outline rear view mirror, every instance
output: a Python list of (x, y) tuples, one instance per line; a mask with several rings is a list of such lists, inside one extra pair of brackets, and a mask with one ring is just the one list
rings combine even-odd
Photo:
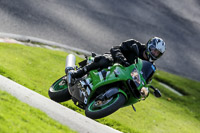
[(161, 92), (157, 89), (152, 86), (149, 87), (152, 88), (154, 91), (154, 96), (158, 98), (162, 97), (161, 96)]
[(157, 89), (155, 89), (154, 94), (154, 96), (158, 97), (157, 98), (161, 97), (161, 94), (159, 90)]

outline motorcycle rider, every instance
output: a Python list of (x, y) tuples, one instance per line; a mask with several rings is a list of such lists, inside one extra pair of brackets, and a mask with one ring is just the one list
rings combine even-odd
[(94, 61), (94, 62), (83, 67), (75, 71), (76, 70), (71, 70), (68, 68), (67, 67), (65, 71), (67, 75), (67, 81), (70, 86), (73, 85), (73, 82), (75, 78), (80, 78), (90, 71), (96, 69), (101, 69), (109, 67), (107, 66), (111, 66), (115, 63), (119, 63), (124, 66), (126, 67), (130, 65), (131, 64), (135, 63), (135, 59), (139, 58), (153, 63), (156, 60), (162, 56), (165, 51), (166, 48), (165, 43), (162, 38), (157, 37), (153, 37), (145, 44), (143, 44), (138, 41), (134, 39), (127, 40), (123, 42), (118, 46), (114, 46), (110, 49), (110, 53), (107, 53), (103, 55), (99, 56), (95, 56)]

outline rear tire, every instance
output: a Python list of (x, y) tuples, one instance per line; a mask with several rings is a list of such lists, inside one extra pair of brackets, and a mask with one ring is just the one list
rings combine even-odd
[(54, 83), (50, 88), (48, 92), (50, 99), (52, 99), (54, 101), (59, 102), (63, 102), (71, 99), (71, 96), (68, 90), (68, 87), (67, 82), (62, 78), (65, 78), (65, 76), (62, 77), (55, 82)]
[(106, 101), (102, 101), (106, 103), (105, 104), (101, 106), (96, 105), (94, 104), (98, 104), (98, 101), (93, 100), (86, 108), (85, 111), (86, 116), (93, 119), (98, 119), (109, 115), (116, 111), (121, 107), (123, 106), (126, 100), (125, 96), (121, 93), (119, 93), (113, 96), (109, 99)]

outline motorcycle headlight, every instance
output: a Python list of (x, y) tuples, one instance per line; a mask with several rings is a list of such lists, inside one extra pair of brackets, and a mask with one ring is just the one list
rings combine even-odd
[(145, 100), (146, 96), (147, 98), (149, 94), (149, 89), (146, 87), (142, 87), (142, 89), (140, 91), (141, 97), (142, 95), (142, 100)]
[(131, 73), (131, 77), (132, 76), (134, 82), (138, 84), (140, 84), (141, 83), (140, 78), (140, 76), (137, 70), (138, 69), (134, 69)]

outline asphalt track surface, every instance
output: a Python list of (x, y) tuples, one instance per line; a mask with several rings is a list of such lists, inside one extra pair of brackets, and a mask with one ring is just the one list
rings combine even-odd
[(143, 43), (147, 42), (150, 37), (157, 36), (162, 37), (165, 41), (167, 45), (167, 50), (164, 56), (156, 62), (158, 68), (166, 71), (200, 81), (200, 51), (200, 0), (167, 0), (163, 1), (153, 0), (140, 0), (136, 1), (130, 0), (55, 0), (0, 0), (0, 32), (16, 34), (35, 37), (63, 44), (69, 46), (89, 51), (93, 51), (100, 54), (107, 52), (114, 45), (119, 45), (122, 41), (133, 38)]

